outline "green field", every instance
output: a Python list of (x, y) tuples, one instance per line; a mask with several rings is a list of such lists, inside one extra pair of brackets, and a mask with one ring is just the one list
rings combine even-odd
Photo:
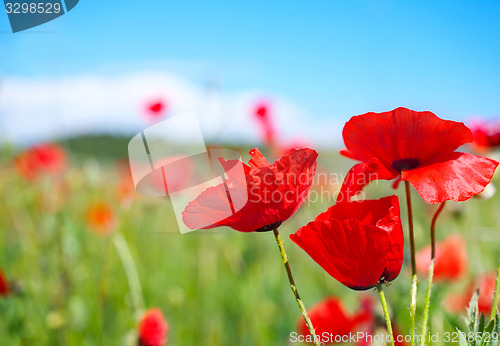
[[(13, 155), (6, 152), (0, 168), (0, 265), (15, 291), (0, 300), (0, 345), (137, 345), (135, 333), (137, 322), (145, 308), (160, 307), (170, 326), (168, 345), (288, 345), (291, 332), (295, 331), (300, 314), (290, 288), (272, 232), (244, 234), (225, 228), (179, 234), (175, 217), (168, 199), (136, 196), (128, 203), (121, 203), (116, 195), (119, 177), (114, 161), (108, 157), (96, 158), (91, 151), (85, 155), (69, 147), (70, 164), (64, 175), (56, 178), (47, 177), (28, 182), (18, 175), (12, 163)], [(469, 261), (467, 279), (454, 283), (437, 283), (434, 290), (430, 328), (431, 333), (452, 332), (464, 323), (459, 315), (449, 313), (441, 304), (448, 293), (464, 291), (472, 278), (487, 272), (494, 272), (500, 257), (500, 198), (497, 193), (492, 199), (484, 200), (475, 198), (461, 203), (448, 202), (437, 226), (437, 240), (454, 233), (460, 233), (466, 240)], [(339, 296), (351, 311), (356, 311), (364, 294), (373, 296), (377, 315), (382, 318), (376, 292), (355, 292), (335, 281), (301, 249), (289, 240), (288, 236), (332, 204), (333, 199), (304, 204), (295, 215), (281, 226), (280, 230), (297, 285), (306, 308), (331, 295)], [(410, 283), (408, 245), (404, 245), (406, 254), (402, 273), (385, 291), (391, 309), (393, 322), (403, 334), (407, 334)], [(88, 207), (97, 202), (109, 203), (116, 212), (118, 223), (113, 233), (106, 236), (97, 234), (87, 225), (86, 214)], [(427, 205), (413, 193), (417, 250), (429, 243), (429, 224), (436, 206)], [(405, 238), (407, 234), (403, 184), (394, 192), (389, 181), (372, 183), (367, 190), (367, 197), (374, 198), (396, 193), (400, 198)], [(319, 151), (319, 168), (344, 174), (353, 162), (330, 152)], [(420, 323), (427, 280), (420, 276), (418, 318)], [(134, 262), (124, 266), (121, 257), (129, 251)], [(133, 280), (136, 267), (141, 291), (130, 290), (139, 283)]]

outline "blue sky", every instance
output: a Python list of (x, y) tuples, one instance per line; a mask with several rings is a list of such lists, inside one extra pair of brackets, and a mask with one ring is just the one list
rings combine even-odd
[(259, 90), (288, 98), (307, 110), (307, 117), (316, 122), (334, 117), (346, 120), (351, 116), (369, 111), (382, 111), (404, 106), (419, 110), (431, 110), (443, 118), (464, 120), (471, 116), (491, 117), (500, 115), (500, 23), (500, 1), (333, 1), (315, 2), (296, 1), (278, 2), (261, 1), (233, 2), (226, 1), (192, 2), (150, 1), (146, 2), (82, 0), (71, 12), (53, 21), (23, 33), (11, 34), (5, 13), (0, 14), (0, 75), (33, 77), (79, 75), (113, 75), (139, 70), (168, 70), (198, 85), (214, 80), (226, 91)]

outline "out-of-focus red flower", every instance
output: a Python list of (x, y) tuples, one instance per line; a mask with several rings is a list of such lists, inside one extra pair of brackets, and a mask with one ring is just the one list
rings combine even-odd
[[(347, 312), (341, 300), (332, 296), (316, 304), (307, 311), (315, 330), (316, 335), (324, 342), (334, 341), (336, 337), (348, 336), (350, 334), (355, 332), (362, 324), (373, 324), (373, 315), (363, 310), (353, 314)], [(297, 327), (298, 334), (304, 337), (304, 341), (308, 338), (312, 339), (306, 324), (303, 318), (299, 318)], [(324, 335), (328, 335), (328, 340), (322, 340)]]
[(169, 329), (168, 324), (164, 318), (162, 311), (158, 308), (153, 308), (146, 311), (139, 324), (138, 328), (139, 342), (139, 346), (164, 346), (167, 342), (167, 336)]
[(346, 286), (355, 290), (365, 290), (373, 287), (382, 282), (390, 282), (398, 276), (402, 266), (404, 241), (400, 217), (399, 202), (397, 196), (391, 196), (376, 200), (367, 200), (359, 202), (347, 202), (339, 203), (331, 207), (325, 212), (317, 216), (315, 220), (302, 227), (294, 234), (290, 235), (291, 239), (304, 250), (326, 271), (333, 277)]
[(167, 102), (163, 99), (156, 99), (158, 100), (153, 100), (147, 103), (146, 108), (146, 116), (149, 120), (153, 121), (157, 120), (162, 117), (165, 113), (168, 107), (168, 106)]
[[(250, 151), (251, 158), (247, 166), (243, 162), (244, 176), (244, 181), (232, 175), (230, 169), (240, 161), (219, 159), (229, 177), (226, 184), (222, 184), (209, 188), (200, 194), (195, 200), (190, 202), (183, 212), (183, 221), (189, 229), (211, 228), (223, 226), (227, 226), (241, 232), (270, 231), (277, 227), (296, 212), (305, 198), (311, 186), (316, 169), (316, 163), (317, 153), (311, 149), (296, 149), (291, 151), (289, 155), (284, 156), (273, 164), (270, 164), (257, 148)], [(236, 211), (232, 216), (225, 217), (227, 194), (226, 186), (230, 186), (237, 194), (249, 196), (242, 209), (236, 210), (234, 203), (230, 201), (232, 209)]]
[(487, 151), (495, 148), (500, 146), (500, 119), (490, 121), (476, 122), (471, 125), (471, 129), (474, 136), (474, 143), (477, 149)]
[(487, 316), (491, 312), (493, 301), (493, 297), (496, 284), (496, 273), (489, 273), (479, 277), (470, 284), (465, 293), (454, 293), (447, 296), (444, 302), (445, 307), (450, 311), (455, 313), (464, 312), (468, 306), (471, 299), (475, 291), (479, 288), (478, 305), (479, 313), (483, 313)]
[(116, 224), (116, 218), (115, 213), (111, 206), (105, 203), (98, 203), (93, 205), (88, 208), (86, 216), (88, 225), (92, 230), (99, 234), (104, 235), (111, 233), (114, 229)]
[[(434, 264), (434, 281), (446, 280), (451, 281), (459, 280), (464, 277), (467, 271), (468, 260), (465, 242), (463, 238), (458, 234), (454, 234), (441, 242), (437, 242)], [(419, 251), (416, 256), (417, 271), (424, 275), (428, 275), (428, 270), (431, 258), (431, 247), (429, 245)]]
[[(467, 153), (455, 152), (458, 147), (473, 140), (472, 132), (462, 123), (440, 119), (430, 111), (418, 112), (403, 108), (398, 108), (392, 111), (380, 113), (368, 113), (353, 117), (344, 125), (343, 136), (346, 149), (340, 152), (347, 157), (363, 162), (353, 167), (356, 179), (346, 179), (342, 187), (342, 193), (346, 199), (352, 196), (371, 180), (378, 179), (401, 179), (410, 183), (427, 203), (433, 204), (443, 202), (447, 200), (462, 201), (480, 193), (490, 181), (499, 162), (487, 158)], [(364, 183), (359, 183), (359, 177), (364, 177)], [(363, 168), (364, 164), (368, 170), (366, 174)]]
[(257, 121), (262, 132), (262, 137), (267, 144), (272, 146), (276, 140), (276, 133), (273, 122), (271, 114), (271, 108), (269, 103), (264, 101), (260, 101), (255, 105), (254, 110), (254, 116)]
[(15, 161), (18, 172), (25, 178), (29, 180), (34, 179), (43, 174), (56, 174), (62, 172), (66, 166), (66, 156), (64, 150), (59, 146), (55, 144), (41, 144), (33, 147), (19, 155)]
[(484, 275), (479, 279), (478, 283), (479, 291), (478, 304), (478, 308), (480, 313), (488, 314), (491, 312), (493, 305), (493, 297), (495, 289), (496, 283), (496, 273), (493, 273)]
[(9, 283), (6, 278), (2, 270), (0, 268), (0, 297), (3, 296), (7, 296), (10, 292), (11, 291)]

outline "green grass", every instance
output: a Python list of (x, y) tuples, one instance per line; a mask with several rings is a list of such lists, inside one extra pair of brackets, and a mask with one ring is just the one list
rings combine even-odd
[[(86, 226), (85, 213), (87, 207), (95, 201), (107, 201), (113, 205), (118, 215), (119, 223), (116, 230), (124, 236), (135, 262), (142, 286), (146, 308), (161, 307), (170, 326), (169, 345), (286, 345), (300, 315), (289, 285), (272, 232), (244, 234), (225, 228), (179, 235), (174, 215), (168, 199), (136, 197), (130, 206), (121, 206), (115, 196), (117, 174), (112, 165), (87, 160), (74, 162), (62, 181), (64, 186), (58, 201), (53, 180), (45, 179), (34, 182), (24, 181), (7, 162), (0, 171), (0, 266), (18, 289), (17, 293), (0, 299), (0, 345), (119, 345), (125, 343), (136, 344), (134, 333), (139, 315), (132, 303), (127, 277), (112, 240), (113, 236), (98, 236)], [(461, 203), (449, 203), (437, 225), (437, 240), (458, 232), (467, 240), (469, 259), (469, 278), (495, 269), (500, 256), (500, 227), (499, 194), (489, 200), (474, 199)], [(372, 295), (376, 304), (376, 313), (382, 318), (376, 292), (353, 292), (335, 281), (287, 237), (328, 207), (333, 201), (325, 201), (303, 206), (280, 230), (295, 279), (304, 303), (308, 307), (330, 295), (340, 296), (351, 311), (357, 310), (361, 295)], [(408, 257), (402, 273), (385, 292), (392, 313), (393, 323), (403, 332), (407, 334), (410, 279)], [(430, 327), (432, 333), (454, 330), (454, 323), (462, 323), (459, 316), (450, 316), (441, 306), (441, 301), (448, 292), (461, 292), (467, 285), (468, 280), (452, 284), (437, 284), (433, 293), (433, 304)], [(428, 206), (414, 194), (415, 222), (417, 249), (429, 243), (428, 229), (434, 206)], [(329, 171), (346, 171), (352, 162), (330, 153), (320, 153), (320, 165)], [(388, 182), (380, 182), (366, 189), (369, 198), (396, 193), (403, 197), (402, 185), (395, 193)], [(420, 320), (426, 285), (424, 278), (420, 278), (418, 315)], [(402, 203), (402, 215), (407, 237), (405, 208)]]

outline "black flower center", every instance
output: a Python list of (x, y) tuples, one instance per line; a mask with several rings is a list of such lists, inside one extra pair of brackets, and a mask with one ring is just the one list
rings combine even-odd
[(420, 163), (418, 158), (409, 158), (407, 159), (402, 159), (394, 160), (392, 163), (392, 167), (400, 172), (405, 169), (407, 170), (409, 169), (413, 169), (419, 166)]
[(254, 231), (257, 232), (265, 232), (273, 230), (281, 225), (281, 223), (283, 222), (279, 221), (272, 224), (268, 225), (267, 225), (256, 230)]

